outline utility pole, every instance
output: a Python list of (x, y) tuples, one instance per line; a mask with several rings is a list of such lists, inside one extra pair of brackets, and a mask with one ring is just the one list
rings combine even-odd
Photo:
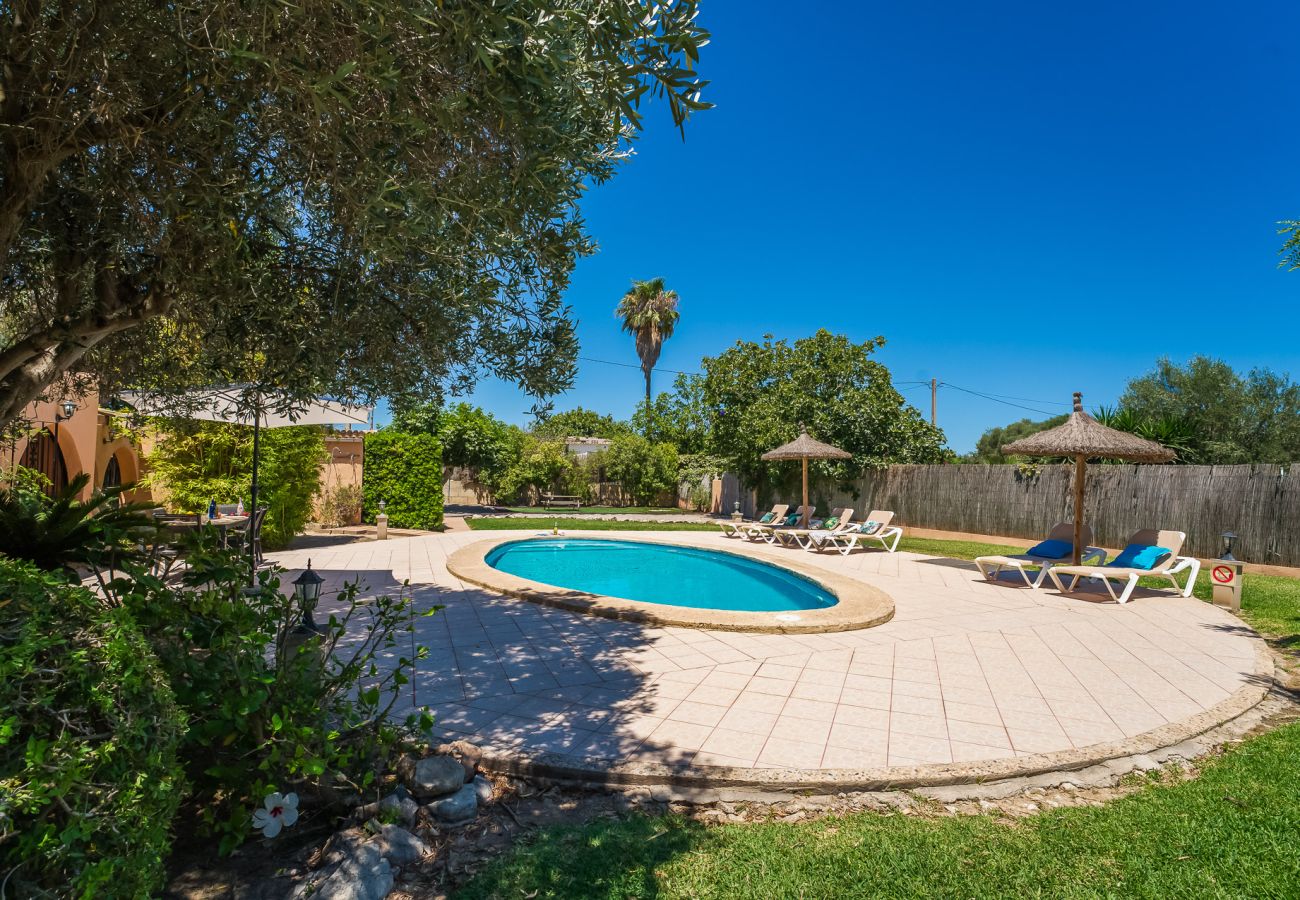
[(937, 417), (936, 413), (937, 401), (937, 379), (933, 378), (931, 380), (931, 424), (935, 426)]

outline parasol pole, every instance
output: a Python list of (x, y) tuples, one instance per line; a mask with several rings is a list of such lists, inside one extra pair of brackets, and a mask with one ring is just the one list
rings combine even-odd
[(1081, 561), (1084, 514), (1083, 508), (1085, 487), (1086, 469), (1086, 457), (1081, 454), (1076, 456), (1075, 471), (1075, 482), (1074, 503), (1075, 507), (1074, 530), (1073, 565), (1079, 565)]
[(801, 526), (807, 528), (809, 524), (808, 501), (808, 456), (802, 457), (802, 495), (803, 507), (801, 521)]

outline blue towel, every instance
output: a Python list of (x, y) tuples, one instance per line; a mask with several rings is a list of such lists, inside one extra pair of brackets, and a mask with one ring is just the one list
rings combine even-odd
[(1148, 570), (1153, 568), (1172, 556), (1172, 551), (1166, 548), (1150, 545), (1144, 545), (1130, 544), (1113, 560), (1108, 564), (1110, 567), (1143, 569)]
[(1045, 540), (1026, 551), (1026, 555), (1051, 559), (1059, 559), (1071, 554), (1073, 549), (1073, 544), (1067, 541), (1057, 540)]

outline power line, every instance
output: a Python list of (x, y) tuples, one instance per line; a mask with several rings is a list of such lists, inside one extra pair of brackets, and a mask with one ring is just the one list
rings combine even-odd
[[(640, 370), (643, 368), (639, 365), (595, 358), (583, 356), (576, 356), (578, 360)], [(651, 371), (694, 376), (700, 376), (701, 373), (656, 367)]]
[(946, 382), (940, 382), (939, 387), (948, 387), (976, 396), (1019, 409), (1050, 417), (1059, 414), (1049, 411), (1035, 408), (1012, 402), (995, 395), (969, 389)]

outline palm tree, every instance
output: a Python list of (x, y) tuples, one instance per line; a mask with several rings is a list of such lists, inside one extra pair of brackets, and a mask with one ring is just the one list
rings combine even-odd
[(635, 336), (636, 348), (645, 377), (647, 410), (651, 403), (651, 379), (652, 371), (659, 358), (664, 341), (671, 337), (680, 314), (677, 308), (679, 300), (677, 293), (666, 289), (662, 277), (646, 281), (634, 281), (632, 287), (622, 298), (615, 313), (623, 320), (622, 329)]

